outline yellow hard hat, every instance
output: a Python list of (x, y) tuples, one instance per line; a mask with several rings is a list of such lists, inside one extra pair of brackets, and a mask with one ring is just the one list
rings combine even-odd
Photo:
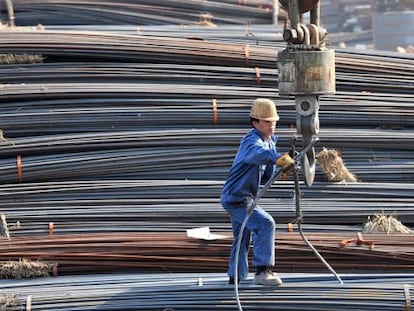
[(276, 107), (273, 101), (269, 99), (261, 98), (257, 98), (253, 103), (250, 114), (250, 117), (260, 120), (268, 121), (272, 121), (274, 122), (279, 120), (279, 117), (277, 113)]

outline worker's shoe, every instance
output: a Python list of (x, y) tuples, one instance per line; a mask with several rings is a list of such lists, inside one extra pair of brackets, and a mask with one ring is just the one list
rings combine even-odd
[[(229, 281), (228, 284), (233, 285), (235, 284), (235, 281), (233, 277), (229, 277)], [(238, 279), (238, 284), (240, 284), (240, 279)]]
[(275, 286), (279, 286), (283, 283), (280, 277), (269, 269), (267, 269), (262, 271), (255, 274), (252, 284), (259, 285)]

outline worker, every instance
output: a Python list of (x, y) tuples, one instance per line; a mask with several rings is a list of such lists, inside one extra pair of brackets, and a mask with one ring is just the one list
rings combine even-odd
[(253, 258), (252, 263), (256, 270), (252, 284), (280, 286), (282, 282), (281, 278), (271, 270), (275, 263), (275, 222), (272, 216), (258, 205), (254, 206), (253, 211), (248, 210), (259, 190), (259, 186), (272, 177), (276, 166), (288, 171), (294, 162), (288, 153), (284, 154), (278, 153), (276, 145), (277, 138), (274, 134), (276, 123), (279, 119), (275, 104), (272, 100), (264, 98), (258, 98), (253, 103), (250, 113), (250, 122), (252, 127), (242, 139), (228, 176), (221, 193), (221, 202), (223, 207), (230, 215), (234, 239), (231, 251), (228, 270), (229, 284), (234, 284), (235, 268), (235, 262), (237, 250), (237, 242), (240, 229), (245, 218), (249, 212), (249, 217), (242, 235), (238, 261), (238, 273), (237, 278), (238, 282), (247, 278), (249, 270), (248, 255), (251, 237), (253, 241)]

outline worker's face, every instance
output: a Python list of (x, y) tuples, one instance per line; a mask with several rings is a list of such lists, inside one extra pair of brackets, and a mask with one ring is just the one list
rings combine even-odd
[(260, 132), (265, 140), (269, 140), (274, 132), (275, 132), (276, 124), (276, 122), (275, 121), (271, 121), (259, 120), (258, 122), (254, 121), (254, 125), (256, 129)]

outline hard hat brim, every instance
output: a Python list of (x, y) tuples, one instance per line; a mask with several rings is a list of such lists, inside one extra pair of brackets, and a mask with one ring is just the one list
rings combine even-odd
[(279, 119), (279, 116), (271, 117), (264, 118), (262, 117), (258, 117), (251, 114), (250, 115), (251, 117), (255, 119), (261, 120), (274, 122), (279, 121), (280, 117)]
[(279, 120), (280, 119), (277, 115), (277, 117), (273, 117), (261, 119), (261, 120), (275, 122)]

